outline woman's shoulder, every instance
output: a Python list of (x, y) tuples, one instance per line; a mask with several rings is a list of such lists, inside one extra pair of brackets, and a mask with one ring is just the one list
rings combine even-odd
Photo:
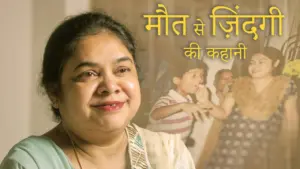
[(6, 156), (3, 160), (0, 166), (0, 169), (19, 169), (24, 168), (37, 169), (42, 167), (43, 166), (47, 166), (47, 168), (52, 168), (58, 164), (62, 164), (67, 162), (64, 157), (61, 150), (56, 146), (54, 142), (51, 141), (51, 139), (44, 136), (31, 136), (25, 139), (24, 139), (12, 147)]
[(48, 138), (44, 136), (31, 136), (22, 140), (15, 145), (13, 146), (12, 150), (15, 149), (20, 149), (30, 151), (34, 151), (43, 149), (47, 147), (52, 146), (53, 143), (50, 138)]
[[(233, 85), (233, 89), (239, 90), (241, 88), (248, 88), (248, 87), (251, 83), (251, 77), (247, 76), (242, 76), (240, 77), (239, 77), (235, 79), (234, 78)], [(287, 86), (289, 84), (294, 84), (293, 80), (289, 77), (284, 75), (277, 75), (279, 76), (274, 76), (274, 80), (273, 84), (279, 84), (281, 86)]]

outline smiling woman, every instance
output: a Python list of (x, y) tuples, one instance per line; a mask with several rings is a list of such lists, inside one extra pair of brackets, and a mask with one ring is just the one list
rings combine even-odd
[(180, 136), (151, 132), (129, 123), (139, 109), (141, 98), (136, 61), (134, 40), (128, 30), (121, 24), (115, 21), (111, 17), (101, 13), (86, 13), (72, 17), (60, 24), (53, 32), (46, 46), (44, 56), (41, 83), (50, 99), (52, 109), (59, 122), (55, 128), (41, 136), (32, 136), (23, 140), (14, 146), (0, 165), (0, 169), (51, 169), (55, 168), (64, 169), (80, 169), (106, 168), (123, 169), (128, 168), (183, 169), (193, 169), (194, 165), (191, 157)]
[[(95, 132), (101, 131), (104, 132), (120, 132), (128, 123), (136, 113), (140, 104), (140, 90), (135, 66), (132, 55), (122, 43), (114, 34), (107, 31), (104, 31), (97, 35), (88, 36), (80, 41), (78, 45), (80, 49), (77, 56), (70, 58), (64, 69), (61, 79), (62, 83), (61, 88), (62, 90), (61, 97), (52, 96), (52, 100), (57, 103), (55, 108), (59, 108), (61, 119), (72, 128), (81, 132), (84, 138), (97, 137), (96, 135), (86, 131)], [(94, 138), (101, 142), (106, 141), (107, 138)], [(83, 125), (78, 126), (79, 123)]]

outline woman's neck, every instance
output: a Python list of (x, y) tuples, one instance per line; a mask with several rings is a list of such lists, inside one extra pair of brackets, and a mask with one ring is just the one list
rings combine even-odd
[(126, 150), (128, 141), (126, 131), (121, 132), (117, 132), (110, 135), (108, 134), (94, 133), (90, 133), (88, 134), (92, 136), (87, 137), (88, 133), (85, 133), (86, 137), (86, 138), (81, 137), (67, 129), (62, 123), (61, 125), (61, 129), (65, 131), (66, 135), (68, 136), (69, 142), (74, 144), (74, 148), (78, 151), (80, 155), (85, 156), (89, 158), (95, 159), (104, 158), (115, 156), (116, 156), (121, 153), (122, 155)]
[(274, 78), (273, 77), (272, 75), (266, 75), (268, 76), (257, 78), (252, 78), (252, 81), (255, 83), (262, 83), (270, 81)]
[(268, 84), (269, 86), (269, 84), (273, 79), (274, 77), (271, 75), (267, 76), (266, 76), (262, 78), (252, 78), (252, 82), (257, 92), (258, 93), (262, 91)]
[[(125, 168), (126, 164), (128, 163), (126, 150), (127, 152), (128, 140), (127, 135), (125, 130), (122, 132), (117, 132), (112, 135), (97, 133), (92, 134), (100, 137), (92, 137), (96, 140), (91, 140), (91, 137), (87, 138), (78, 137), (77, 135), (71, 132), (65, 127), (64, 128), (61, 122), (60, 124), (50, 131), (42, 135), (49, 138), (55, 142), (57, 146), (61, 148), (68, 157), (72, 164), (75, 168), (79, 168), (79, 162), (83, 169), (90, 168), (104, 168), (102, 169), (111, 168)], [(89, 135), (92, 133), (86, 133), (85, 131), (84, 135)], [(106, 139), (101, 138), (104, 136)]]

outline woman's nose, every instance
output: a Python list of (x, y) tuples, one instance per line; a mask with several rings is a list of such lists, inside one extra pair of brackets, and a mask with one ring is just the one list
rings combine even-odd
[(104, 75), (103, 79), (99, 84), (97, 91), (98, 94), (103, 95), (109, 95), (114, 93), (118, 93), (120, 92), (120, 88), (117, 82), (117, 80), (113, 75), (109, 75), (108, 73), (108, 75)]

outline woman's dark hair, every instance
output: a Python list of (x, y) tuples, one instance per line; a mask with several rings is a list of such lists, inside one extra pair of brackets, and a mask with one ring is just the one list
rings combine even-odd
[[(272, 47), (264, 47), (261, 51), (257, 52), (253, 55), (251, 57), (252, 57), (257, 54), (261, 54), (267, 57), (272, 60), (273, 65), (278, 59), (279, 61), (279, 65), (274, 69), (272, 73), (274, 74), (272, 75), (278, 75), (282, 74), (282, 72), (284, 65), (284, 57), (281, 51), (276, 48)], [(249, 61), (248, 66), (250, 63), (251, 59), (250, 57)]]
[[(108, 31), (114, 34), (121, 40), (133, 57), (134, 61), (136, 61), (135, 51), (136, 49), (134, 39), (128, 29), (123, 25), (115, 20), (111, 17), (103, 13), (97, 12), (89, 12), (81, 14), (68, 18), (61, 23), (53, 32), (50, 37), (46, 45), (44, 53), (43, 58), (41, 77), (41, 85), (45, 90), (48, 95), (58, 96), (60, 93), (61, 88), (60, 88), (62, 72), (66, 63), (70, 58), (76, 54), (78, 45), (81, 39), (88, 36), (92, 35), (96, 35), (104, 31)], [(52, 106), (51, 107), (53, 112), (56, 118), (60, 120), (60, 113), (58, 109)]]

